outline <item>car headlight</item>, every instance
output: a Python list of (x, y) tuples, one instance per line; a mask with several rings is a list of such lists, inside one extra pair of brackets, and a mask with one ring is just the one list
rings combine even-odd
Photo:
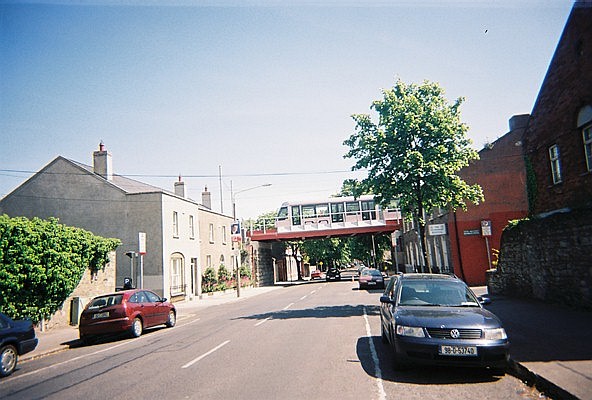
[(487, 340), (503, 340), (507, 339), (507, 335), (504, 329), (502, 328), (497, 328), (493, 329), (485, 329), (484, 332), (484, 338)]
[(425, 337), (425, 333), (421, 327), (413, 327), (401, 325), (397, 325), (396, 327), (396, 331), (397, 335), (403, 336), (418, 337)]

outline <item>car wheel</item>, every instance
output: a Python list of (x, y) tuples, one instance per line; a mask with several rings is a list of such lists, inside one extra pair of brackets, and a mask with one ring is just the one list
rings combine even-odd
[(0, 355), (1, 359), (0, 372), (0, 376), (5, 377), (10, 375), (15, 370), (18, 358), (17, 349), (12, 345), (7, 345), (2, 348)]
[(166, 324), (167, 327), (174, 327), (176, 323), (176, 315), (174, 311), (170, 310), (168, 316)]
[(89, 345), (93, 344), (94, 340), (94, 339), (92, 336), (88, 335), (80, 335), (80, 341), (81, 341), (83, 345)]
[(136, 317), (133, 322), (131, 327), (130, 332), (132, 336), (137, 338), (137, 337), (141, 336), (143, 330), (143, 326), (142, 322), (140, 318)]

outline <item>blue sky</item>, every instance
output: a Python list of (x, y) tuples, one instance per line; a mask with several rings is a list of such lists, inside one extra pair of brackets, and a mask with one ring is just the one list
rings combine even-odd
[[(114, 172), (170, 190), (179, 173), (183, 176), (192, 198), (199, 200), (205, 185), (212, 192), (214, 210), (231, 213), (231, 187), (236, 196), (238, 216), (252, 217), (277, 209), (284, 200), (328, 196), (338, 191), (344, 179), (362, 176), (349, 170), (355, 161), (342, 158), (348, 149), (342, 143), (354, 132), (353, 113), (370, 113), (370, 104), (398, 79), (419, 84), (424, 80), (439, 82), (450, 100), (466, 97), (461, 112), (476, 150), (506, 133), (511, 115), (530, 113), (571, 8), (571, 0), (321, 1), (97, 1), (5, 1), (0, 6), (0, 196), (4, 196), (58, 155), (91, 165), (93, 152), (102, 140), (113, 157)], [(272, 186), (246, 190), (270, 182)]]

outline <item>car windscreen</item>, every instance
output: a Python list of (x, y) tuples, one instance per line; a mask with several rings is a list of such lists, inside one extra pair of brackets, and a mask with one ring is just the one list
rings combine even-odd
[(401, 288), (401, 292), (399, 305), (426, 306), (441, 306), (464, 307), (472, 306), (479, 307), (479, 303), (477, 299), (467, 286), (460, 282), (456, 281), (419, 280), (411, 282), (404, 282)]
[(104, 296), (98, 297), (92, 300), (92, 301), (89, 305), (88, 309), (97, 309), (118, 304), (121, 304), (123, 296), (122, 294), (113, 294), (115, 295)]

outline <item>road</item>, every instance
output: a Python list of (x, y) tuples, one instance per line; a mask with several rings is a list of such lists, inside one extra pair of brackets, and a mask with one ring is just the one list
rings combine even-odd
[(400, 372), (392, 370), (388, 349), (380, 340), (380, 319), (378, 311), (379, 291), (357, 290), (357, 283), (348, 280), (340, 282), (321, 282), (278, 289), (251, 298), (198, 310), (185, 309), (179, 314), (177, 327), (151, 329), (138, 339), (111, 338), (91, 346), (82, 346), (22, 363), (18, 371), (0, 382), (0, 399), (127, 399), (131, 398), (204, 399), (432, 399), (439, 398), (526, 399), (539, 398), (539, 394), (512, 376), (495, 377), (483, 371), (443, 368), (424, 368)]

